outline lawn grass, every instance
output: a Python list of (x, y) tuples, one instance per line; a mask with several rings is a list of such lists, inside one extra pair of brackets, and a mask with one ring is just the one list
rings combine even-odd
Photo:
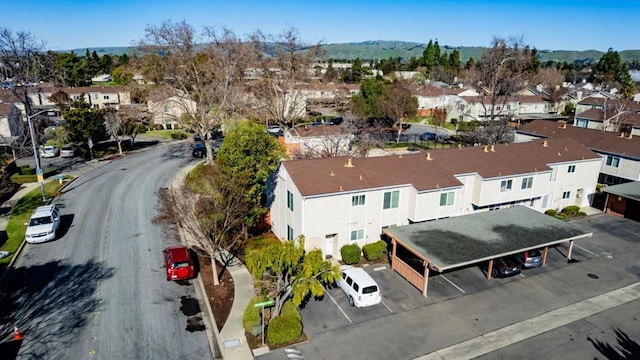
[(189, 134), (182, 130), (151, 130), (144, 133), (144, 134), (149, 136), (162, 138), (169, 139), (175, 139), (172, 134), (183, 134), (185, 138), (189, 137)]
[[(9, 218), (6, 230), (7, 240), (1, 250), (8, 251), (11, 255), (0, 260), (0, 268), (6, 267), (14, 257), (17, 250), (23, 241), (26, 229), (24, 223), (28, 222), (31, 215), (36, 207), (44, 205), (41, 193), (40, 186), (25, 195), (14, 207)], [(46, 197), (50, 198), (56, 195), (62, 186), (58, 180), (53, 180), (48, 182), (44, 185)], [(70, 178), (67, 174), (66, 179)]]

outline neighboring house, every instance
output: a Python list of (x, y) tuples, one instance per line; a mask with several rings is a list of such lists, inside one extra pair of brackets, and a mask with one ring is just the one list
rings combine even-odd
[(108, 82), (112, 80), (111, 75), (107, 74), (103, 74), (92, 78), (91, 81), (94, 82)]
[(321, 125), (317, 126), (298, 126), (284, 131), (284, 144), (288, 155), (300, 158), (313, 158), (333, 156), (345, 156), (349, 153), (354, 135), (346, 131), (345, 127), (338, 125)]
[(634, 135), (640, 135), (640, 103), (632, 100), (618, 99), (612, 99), (605, 97), (590, 96), (577, 103), (574, 125), (576, 127), (616, 132), (632, 133)]
[(38, 87), (29, 92), (29, 96), (34, 106), (55, 106), (50, 97), (54, 94), (60, 91), (65, 92), (71, 100), (77, 100), (83, 93), (85, 101), (89, 103), (92, 107), (97, 109), (112, 108), (118, 109), (120, 105), (127, 105), (131, 104), (131, 98), (130, 93), (126, 88), (120, 87)]
[[(435, 111), (439, 110), (443, 110), (447, 111), (449, 104), (455, 103), (455, 99), (461, 96), (478, 96), (478, 93), (472, 89), (426, 86), (422, 86), (417, 88), (411, 89), (411, 94), (418, 100), (418, 110), (417, 112), (419, 116), (432, 116)], [(450, 121), (449, 116), (448, 119)]]
[(503, 144), (492, 147), (476, 147), (436, 150), (426, 153), (352, 159), (344, 157), (286, 161), (282, 163), (276, 176), (270, 212), (272, 230), (281, 240), (293, 239), (300, 235), (305, 235), (307, 248), (320, 248), (326, 256), (340, 257), (340, 248), (347, 244), (364, 245), (378, 240), (384, 228), (517, 206), (526, 206), (541, 212), (550, 209), (561, 209), (569, 205), (588, 206), (595, 189), (602, 158), (571, 139), (550, 139), (518, 144)]
[(172, 96), (165, 100), (153, 101), (149, 100), (147, 105), (149, 113), (152, 119), (152, 123), (161, 125), (165, 129), (174, 129), (180, 126), (182, 116), (188, 113), (195, 114), (197, 106), (196, 102), (185, 97), (181, 96)]
[(631, 181), (640, 181), (640, 137), (629, 135), (621, 135), (614, 133), (575, 127), (562, 123), (540, 120), (536, 120), (521, 127), (517, 132), (516, 138), (522, 141), (524, 136), (528, 140), (546, 138), (570, 138), (596, 153), (604, 159), (601, 166), (598, 182), (602, 184), (610, 185), (623, 183)]
[[(555, 104), (547, 100), (544, 96), (533, 95), (531, 96), (516, 96), (506, 99), (501, 99), (496, 104), (493, 112), (495, 116), (503, 116), (514, 118), (518, 115), (525, 114), (529, 116), (536, 114), (541, 115), (555, 114), (556, 108)], [(490, 97), (486, 96), (484, 99), (479, 96), (460, 96), (450, 99), (447, 108), (447, 122), (454, 118), (460, 121), (470, 121), (474, 120), (483, 121), (489, 120), (492, 108)]]
[(10, 143), (12, 139), (21, 136), (24, 131), (24, 122), (22, 118), (21, 112), (15, 104), (11, 103), (0, 103), (0, 135), (3, 139), (2, 143)]
[(301, 95), (300, 97), (305, 103), (306, 108), (308, 109), (316, 107), (344, 107), (348, 105), (348, 99), (354, 94), (347, 85), (330, 83), (328, 84), (300, 84), (296, 86)]

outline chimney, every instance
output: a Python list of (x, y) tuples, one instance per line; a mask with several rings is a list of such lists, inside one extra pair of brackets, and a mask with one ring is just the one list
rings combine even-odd
[(490, 150), (491, 152), (495, 152), (495, 146), (496, 145), (492, 144)]
[(632, 139), (632, 135), (633, 136), (632, 132), (630, 132), (628, 138), (628, 139)]
[(343, 186), (341, 185), (339, 189), (341, 191), (343, 191)]
[(544, 140), (542, 144), (544, 148), (545, 147), (548, 147), (548, 143), (547, 140)]
[(462, 144), (459, 143), (458, 145), (458, 149), (462, 149)]
[(429, 152), (427, 152), (426, 159), (430, 161), (433, 160), (431, 156), (431, 153)]
[(354, 167), (353, 163), (352, 165), (352, 160), (350, 157), (347, 162), (344, 166), (345, 167)]
[(625, 137), (625, 133), (623, 132), (621, 132), (619, 136), (620, 138), (624, 138)]
[(484, 145), (484, 149), (483, 150), (484, 152), (488, 152), (488, 146), (486, 145)]

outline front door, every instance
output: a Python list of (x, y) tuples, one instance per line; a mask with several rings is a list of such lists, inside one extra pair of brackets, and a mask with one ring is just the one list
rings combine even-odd
[(329, 259), (333, 257), (333, 253), (335, 237), (338, 235), (336, 234), (329, 234), (325, 236), (325, 245), (324, 254), (326, 259)]

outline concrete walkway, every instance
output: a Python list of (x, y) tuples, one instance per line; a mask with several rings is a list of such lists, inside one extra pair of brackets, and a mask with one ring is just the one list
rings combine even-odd
[(492, 352), (563, 326), (635, 300), (640, 299), (640, 281), (628, 286), (554, 310), (533, 318), (511, 325), (502, 328), (417, 358), (419, 360), (443, 360), (452, 359), (459, 360), (472, 359)]

